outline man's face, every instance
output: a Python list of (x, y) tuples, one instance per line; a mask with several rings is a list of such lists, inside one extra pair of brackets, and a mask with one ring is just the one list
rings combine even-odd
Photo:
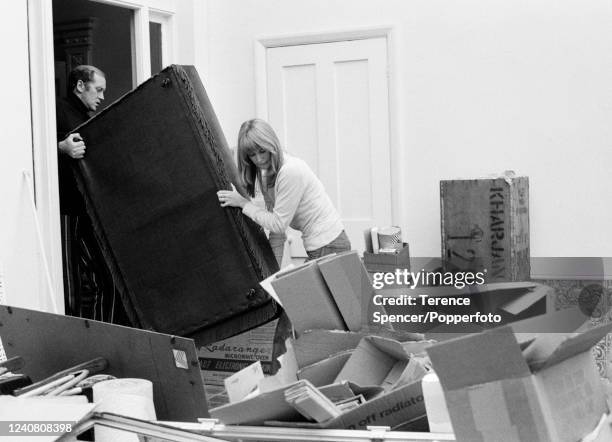
[(106, 89), (106, 81), (104, 77), (94, 73), (92, 81), (84, 82), (79, 79), (76, 89), (76, 94), (87, 108), (92, 111), (96, 111), (102, 100), (104, 100), (104, 93)]

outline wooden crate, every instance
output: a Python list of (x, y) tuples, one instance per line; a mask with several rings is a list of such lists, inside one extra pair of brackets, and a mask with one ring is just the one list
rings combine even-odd
[(486, 282), (523, 281), (530, 279), (529, 220), (529, 186), (528, 177), (512, 177), (507, 176), (499, 178), (462, 180), (444, 180), (440, 182), (442, 254), (445, 270), (474, 271), (485, 271)]

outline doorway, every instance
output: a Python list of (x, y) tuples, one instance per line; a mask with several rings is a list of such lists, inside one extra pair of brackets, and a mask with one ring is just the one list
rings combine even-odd
[(66, 86), (68, 74), (75, 66), (82, 64), (94, 65), (106, 73), (107, 80), (107, 91), (99, 111), (136, 86), (133, 71), (132, 36), (134, 10), (86, 0), (53, 0), (54, 53), (56, 96), (61, 97), (67, 94)]
[[(321, 180), (340, 214), (354, 249), (362, 252), (364, 248), (363, 233), (366, 228), (391, 224), (392, 214), (389, 114), (389, 88), (387, 74), (387, 39), (382, 37), (320, 43), (287, 45), (267, 48), (265, 57), (266, 73), (266, 98), (267, 118), (277, 132), (284, 147), (291, 153), (305, 160)], [(290, 231), (288, 239), (291, 258), (306, 256), (298, 234)]]

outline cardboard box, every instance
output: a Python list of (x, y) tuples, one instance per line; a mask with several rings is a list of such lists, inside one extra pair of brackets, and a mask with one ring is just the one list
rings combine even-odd
[[(300, 380), (260, 394), (242, 401), (227, 405), (211, 410), (211, 416), (226, 424), (238, 424), (261, 425), (274, 421), (298, 425), (308, 425), (304, 417), (285, 400), (285, 391), (292, 389), (297, 385), (307, 383), (309, 381)], [(380, 388), (362, 387), (346, 382), (341, 382), (317, 388), (319, 391), (331, 400), (338, 400), (361, 394), (367, 399), (371, 399), (380, 393)], [(319, 424), (311, 424), (321, 428), (336, 428), (333, 422), (338, 422), (338, 417)]]
[(217, 385), (222, 385), (225, 378), (233, 373), (237, 372), (257, 361), (261, 361), (264, 373), (271, 373), (274, 348), (274, 342), (277, 320), (269, 323), (236, 336), (203, 346), (198, 349), (198, 358), (204, 378), (206, 384)]
[(353, 353), (353, 350), (346, 350), (330, 356), (325, 359), (306, 366), (297, 371), (297, 375), (298, 379), (305, 379), (309, 381), (316, 387), (332, 384)]
[(319, 268), (348, 329), (355, 332), (361, 329), (362, 324), (366, 324), (371, 316), (370, 307), (374, 293), (371, 283), (356, 251), (352, 251), (340, 254), (328, 256), (318, 261)]
[[(386, 425), (393, 428), (405, 424), (414, 431), (426, 429), (426, 416), (420, 380), (427, 369), (414, 358), (414, 363), (410, 365), (412, 355), (422, 353), (427, 346), (431, 345), (433, 341), (411, 342), (400, 342), (394, 339), (377, 336), (368, 336), (361, 339), (355, 350), (346, 350), (302, 368), (298, 371), (298, 378), (310, 380), (315, 385), (327, 382), (348, 382), (363, 386), (380, 386), (384, 391), (381, 395), (344, 415), (333, 423), (326, 422), (324, 428), (364, 428), (370, 425)], [(406, 382), (402, 376), (411, 373), (420, 379), (418, 381)], [(321, 424), (299, 423), (303, 427), (322, 428)], [(291, 426), (284, 421), (285, 426)]]
[(368, 272), (372, 273), (375, 272), (394, 272), (397, 268), (410, 270), (410, 260), (409, 247), (408, 243), (403, 243), (404, 247), (397, 254), (385, 253), (372, 253), (364, 250), (363, 256), (364, 264)]
[(356, 251), (349, 251), (343, 253), (326, 256), (278, 274), (271, 280), (271, 284), (291, 321), (295, 330), (299, 333), (312, 329), (345, 330), (358, 331), (371, 322), (375, 311), (384, 312), (383, 308), (373, 304), (374, 291), (367, 273)]
[(285, 401), (284, 390), (294, 387), (296, 383), (290, 384), (239, 402), (225, 405), (210, 410), (212, 417), (218, 419), (222, 423), (228, 425), (235, 424), (262, 425), (266, 421), (271, 419), (290, 420), (302, 420), (301, 414)]
[(319, 428), (352, 429), (365, 429), (369, 426), (387, 426), (393, 429), (401, 427), (407, 431), (427, 431), (428, 427), (421, 386), (421, 382), (415, 382), (369, 400), (364, 404), (346, 412), (337, 417), (323, 423), (276, 421), (269, 421), (265, 424), (286, 427)]
[(527, 177), (502, 176), (496, 179), (444, 180), (440, 182), (441, 212), (442, 257), (446, 270), (475, 271), (486, 271), (487, 282), (522, 281), (530, 279), (529, 222), (529, 185)]
[(358, 345), (362, 338), (373, 334), (394, 339), (400, 342), (413, 341), (421, 341), (425, 339), (423, 334), (409, 332), (398, 330), (377, 329), (373, 330), (365, 328), (360, 332), (354, 332), (334, 330), (311, 330), (307, 331), (298, 337), (293, 343), (296, 358), (298, 367), (304, 367), (325, 359), (340, 352), (355, 349)]
[(425, 348), (431, 345), (432, 341), (407, 342), (401, 343), (392, 339), (374, 336), (370, 336), (362, 339), (336, 377), (335, 382), (348, 381), (364, 386), (382, 386), (386, 392), (404, 384), (411, 383), (422, 378), (428, 371), (428, 364), (421, 358), (414, 355), (424, 355)]
[(310, 261), (288, 271), (279, 273), (271, 283), (282, 303), (283, 307), (288, 315), (295, 330), (299, 333), (309, 329), (330, 329), (347, 330), (347, 325), (323, 277), (316, 261)]
[[(336, 254), (325, 257), (318, 262), (319, 267), (337, 305), (349, 330), (354, 331), (360, 331), (364, 326), (372, 325), (374, 312), (385, 313), (384, 307), (375, 305), (373, 301), (375, 294), (371, 281), (357, 251), (350, 251), (344, 253)], [(385, 328), (393, 329), (388, 324)]]
[[(393, 427), (405, 426), (411, 423), (414, 430), (425, 430), (427, 425), (420, 380), (411, 382), (403, 382), (402, 374), (407, 373), (407, 367), (416, 377), (424, 375), (425, 368), (415, 360), (410, 366), (410, 358), (413, 353), (423, 353), (423, 349), (432, 342), (409, 342), (401, 343), (393, 339), (372, 336), (361, 339), (355, 351), (347, 350), (302, 368), (298, 372), (299, 380), (309, 380), (324, 393), (336, 386), (347, 382), (366, 396), (367, 402), (334, 418), (322, 423), (306, 422), (292, 411), (285, 409), (283, 391), (291, 385), (258, 396), (238, 403), (228, 405), (211, 410), (211, 416), (226, 424), (238, 423), (256, 425), (265, 424), (293, 427), (316, 428), (336, 428), (355, 429), (375, 425), (383, 425)], [(334, 382), (324, 386), (319, 386), (327, 381)], [(388, 384), (386, 390), (382, 385), (386, 380)], [(362, 383), (355, 382), (358, 378)]]
[[(446, 400), (457, 441), (486, 441), (490, 440), (575, 442), (594, 429), (607, 407), (601, 382), (590, 349), (612, 329), (612, 324), (606, 324), (580, 334), (554, 335), (539, 334), (520, 346), (510, 326), (446, 341), (429, 347), (427, 352), (444, 389)], [(536, 359), (525, 359), (531, 353)]]
[(261, 361), (264, 374), (269, 374), (273, 373), (274, 345), (275, 333), (278, 319), (269, 323), (233, 337), (210, 344), (198, 348), (198, 360), (208, 399), (211, 408), (225, 404), (229, 401), (224, 384), (224, 380), (233, 374), (247, 367), (256, 361)]
[[(347, 429), (364, 429), (368, 426), (375, 425), (382, 425), (394, 428), (412, 422), (416, 429), (426, 429), (426, 419), (422, 393), (419, 382), (401, 387), (389, 393), (373, 397), (367, 393), (375, 394), (379, 393), (380, 389), (365, 388), (357, 390), (369, 400), (365, 403), (323, 423), (306, 422), (302, 416), (285, 401), (284, 394), (285, 390), (293, 387), (295, 383), (283, 387), (234, 404), (226, 405), (210, 410), (211, 417), (215, 418), (227, 425), (233, 424), (258, 425), (263, 424), (290, 427)], [(328, 386), (335, 391), (338, 384)], [(319, 390), (325, 393), (326, 387)]]

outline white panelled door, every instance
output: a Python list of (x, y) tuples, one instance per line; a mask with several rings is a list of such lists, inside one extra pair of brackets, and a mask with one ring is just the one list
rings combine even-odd
[[(391, 224), (391, 183), (387, 62), (387, 47), (385, 37), (358, 40), (268, 48), (266, 54), (268, 120), (277, 132), (284, 147), (292, 154), (305, 160), (321, 180), (342, 218), (354, 249), (364, 251), (363, 232), (366, 228)], [(289, 235), (292, 257), (305, 256), (299, 235), (294, 232)]]

